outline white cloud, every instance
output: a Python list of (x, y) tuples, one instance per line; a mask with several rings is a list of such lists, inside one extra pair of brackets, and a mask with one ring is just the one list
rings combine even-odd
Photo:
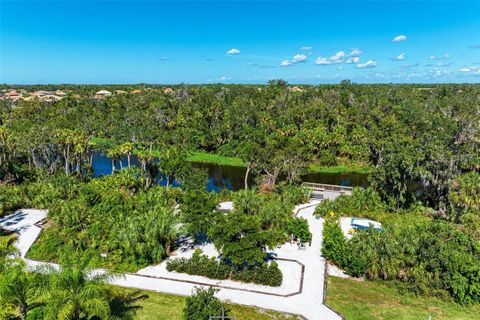
[(348, 55), (351, 57), (356, 57), (361, 55), (362, 53), (362, 51), (358, 49), (352, 49), (351, 53)]
[(307, 58), (308, 57), (304, 54), (298, 54), (294, 56), (292, 61), (293, 63), (304, 62)]
[(312, 48), (312, 46), (303, 46), (299, 49), (301, 50), (308, 51), (306, 50), (311, 50)]
[(320, 65), (328, 65), (333, 63), (335, 63), (327, 58), (323, 57), (319, 57), (315, 60), (315, 64)]
[(399, 68), (406, 68), (404, 69), (412, 68), (416, 67), (420, 65), (420, 63), (413, 63), (415, 64), (401, 65), (400, 64)]
[(336, 63), (340, 63), (342, 62), (344, 57), (345, 57), (345, 52), (341, 51), (338, 51), (336, 54), (328, 58), (324, 57), (319, 57), (315, 60), (315, 64), (320, 65), (327, 65)]
[(407, 36), (403, 35), (399, 35), (395, 37), (392, 40), (392, 42), (399, 42), (407, 40)]
[(345, 52), (341, 51), (338, 51), (337, 53), (329, 58), (330, 60), (336, 63), (341, 62), (345, 56)]
[(433, 55), (429, 56), (430, 61), (431, 60), (446, 59), (450, 59), (451, 57), (451, 55), (447, 53), (446, 53), (444, 54), (442, 55), (444, 56), (437, 56)]
[(470, 67), (465, 67), (460, 69), (459, 71), (463, 73), (468, 74), (480, 75), (480, 67), (472, 66)]
[(362, 64), (357, 64), (357, 67), (360, 68), (373, 68), (377, 66), (377, 62), (373, 60), (368, 60), (368, 61)]
[(280, 66), (286, 67), (297, 63), (301, 63), (306, 61), (307, 57), (307, 55), (303, 54), (297, 54), (290, 60), (285, 60), (280, 63)]
[(405, 53), (402, 53), (397, 56), (393, 58), (392, 59), (392, 60), (397, 61), (402, 61), (406, 60), (406, 56)]
[(217, 77), (212, 79), (208, 79), (207, 82), (222, 82), (227, 81), (232, 79), (231, 77), (223, 76), (219, 77)]
[(355, 63), (355, 64), (360, 62), (360, 58), (358, 57), (349, 57), (345, 62), (345, 63), (350, 64)]
[(439, 62), (435, 64), (426, 64), (426, 66), (442, 67), (447, 67), (452, 65), (452, 63), (450, 62)]
[(231, 55), (236, 55), (240, 54), (240, 50), (236, 49), (237, 48), (233, 48), (229, 50), (226, 53), (226, 54)]
[(433, 73), (433, 77), (435, 78), (440, 77), (447, 73), (445, 70), (435, 69)]

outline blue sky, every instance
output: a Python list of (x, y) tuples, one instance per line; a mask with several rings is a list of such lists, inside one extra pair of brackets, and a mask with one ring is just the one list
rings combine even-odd
[(220, 2), (198, 1), (149, 1), (145, 2), (109, 1), (58, 2), (48, 1), (0, 1), (0, 82), (21, 84), (44, 83), (214, 83), (264, 83), (273, 78), (282, 78), (291, 83), (337, 83), (344, 78), (362, 83), (393, 82), (480, 82), (480, 1), (455, 2), (441, 1), (416, 2), (412, 1), (295, 1), (226, 1)]

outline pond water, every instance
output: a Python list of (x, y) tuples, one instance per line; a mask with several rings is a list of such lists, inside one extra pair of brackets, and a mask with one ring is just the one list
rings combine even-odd
[[(245, 168), (239, 167), (225, 166), (212, 164), (194, 163), (194, 167), (205, 168), (208, 172), (208, 181), (207, 190), (218, 192), (222, 189), (239, 190), (244, 188), (244, 184)], [(367, 186), (368, 175), (353, 173), (340, 174), (334, 173), (311, 173), (304, 176), (302, 180), (308, 182), (321, 183), (348, 186)], [(111, 174), (112, 168), (112, 163), (110, 158), (100, 153), (95, 153), (93, 157), (93, 168), (95, 177)], [(115, 162), (115, 168), (120, 169), (122, 165), (125, 169), (128, 166), (126, 157), (120, 160)], [(131, 156), (131, 164), (138, 167), (139, 161), (135, 156)], [(166, 184), (166, 179), (158, 178), (158, 183), (162, 185)], [(175, 181), (174, 186), (179, 185)]]

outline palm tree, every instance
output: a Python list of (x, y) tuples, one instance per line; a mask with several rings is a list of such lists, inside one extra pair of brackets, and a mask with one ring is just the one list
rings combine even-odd
[[(1, 275), (6, 268), (11, 261), (10, 257), (18, 255), (18, 251), (13, 245), (16, 239), (14, 236), (0, 236), (0, 273)], [(2, 229), (0, 229), (0, 235), (2, 235)]]
[(26, 271), (23, 265), (19, 260), (16, 263), (3, 270), (0, 276), (0, 308), (4, 311), (20, 314), (20, 319), (25, 320), (27, 317), (27, 312), (40, 305), (40, 301), (41, 291), (44, 287), (39, 280), (41, 276)]
[(155, 262), (161, 261), (164, 257), (170, 253), (176, 240), (178, 235), (178, 230), (177, 228), (178, 220), (171, 209), (158, 204), (145, 211), (138, 211), (138, 216), (142, 221), (143, 225), (142, 229), (136, 230), (142, 232), (137, 236), (142, 240), (137, 242), (137, 250), (139, 255), (148, 255)]
[(112, 148), (107, 151), (107, 155), (110, 159), (111, 157), (112, 169), (112, 175), (115, 171), (115, 161), (117, 161), (117, 159), (120, 163), (120, 166), (122, 166), (121, 158), (120, 160), (121, 154), (119, 148)]
[(46, 298), (45, 319), (71, 319), (75, 320), (84, 319), (89, 319), (93, 317), (98, 317), (102, 319), (106, 319), (110, 316), (109, 293), (106, 283), (110, 276), (106, 274), (95, 273), (90, 269), (78, 264), (73, 266), (73, 265), (62, 266), (58, 272), (54, 272), (50, 277), (49, 291)]
[(133, 143), (129, 142), (127, 142), (120, 145), (119, 150), (122, 155), (126, 155), (127, 158), (128, 168), (131, 168), (131, 157), (134, 147)]

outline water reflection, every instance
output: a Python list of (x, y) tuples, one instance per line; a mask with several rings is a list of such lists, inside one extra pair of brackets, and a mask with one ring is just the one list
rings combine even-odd
[[(245, 168), (198, 163), (194, 163), (194, 167), (205, 168), (208, 172), (208, 178), (207, 191), (219, 192), (223, 189), (234, 190), (239, 190), (244, 188), (244, 184)], [(368, 176), (364, 174), (350, 173), (345, 174), (329, 173), (312, 173), (304, 176), (301, 180), (310, 182), (349, 186), (368, 186), (367, 180)], [(110, 158), (103, 154), (99, 153), (95, 153), (93, 157), (93, 163), (94, 177), (111, 174), (112, 170), (112, 162)], [(128, 162), (126, 158), (122, 158), (114, 161), (115, 167), (117, 169), (128, 167)], [(131, 166), (139, 166), (139, 161), (135, 156), (131, 156)], [(161, 185), (166, 185), (166, 180), (161, 175), (156, 181)], [(178, 182), (174, 181), (171, 185), (178, 186)], [(253, 182), (250, 176), (250, 184)]]

